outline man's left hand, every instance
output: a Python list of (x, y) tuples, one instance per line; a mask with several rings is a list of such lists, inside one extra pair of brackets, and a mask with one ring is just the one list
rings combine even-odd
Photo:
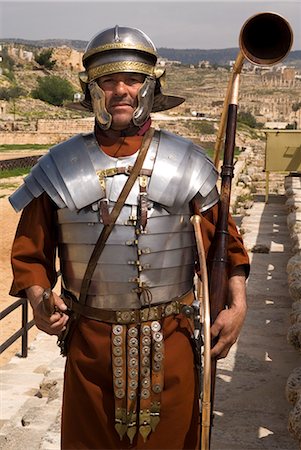
[(217, 342), (211, 350), (211, 357), (219, 359), (226, 357), (232, 345), (237, 341), (247, 313), (246, 292), (245, 274), (238, 271), (229, 280), (229, 307), (221, 311), (211, 327), (211, 335), (213, 339), (218, 338)]

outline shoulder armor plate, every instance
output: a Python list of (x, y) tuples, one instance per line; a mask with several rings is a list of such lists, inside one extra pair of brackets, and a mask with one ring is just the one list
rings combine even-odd
[(201, 148), (190, 141), (174, 134), (165, 131), (161, 131), (159, 145), (153, 171), (149, 185), (148, 191), (148, 195), (150, 199), (157, 202), (171, 210), (176, 211), (184, 204), (188, 203), (198, 192), (205, 198), (214, 189), (218, 176), (218, 174), (212, 162)]
[[(76, 135), (70, 139), (51, 148), (47, 154), (40, 158), (38, 162), (24, 179), (24, 183), (10, 196), (9, 200), (16, 211), (20, 211), (34, 199), (40, 196), (43, 192), (47, 193), (60, 209), (67, 207), (70, 211), (79, 210), (98, 201), (108, 195), (110, 200), (116, 201), (127, 179), (127, 175), (120, 175), (116, 181), (113, 177), (108, 181), (107, 194), (101, 186), (96, 172), (100, 169), (106, 169), (114, 167), (134, 165), (137, 155), (117, 159), (109, 156), (101, 151), (95, 137), (94, 133)], [(152, 169), (158, 143), (158, 132), (156, 132), (142, 168)], [(129, 195), (130, 203), (136, 203), (139, 190), (137, 185), (134, 193)]]
[(80, 209), (104, 197), (104, 193), (100, 185), (96, 172), (96, 165), (98, 164), (101, 153), (93, 133), (77, 135), (66, 141), (51, 148), (47, 154), (40, 158), (38, 162), (24, 180), (24, 184), (14, 193), (10, 196), (9, 200), (16, 211), (20, 211), (35, 198), (46, 192), (59, 208), (67, 207), (71, 210)]

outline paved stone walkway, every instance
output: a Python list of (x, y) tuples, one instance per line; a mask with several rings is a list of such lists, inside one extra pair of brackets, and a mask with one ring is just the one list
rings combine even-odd
[(248, 216), (244, 217), (242, 227), (245, 231), (244, 240), (248, 250), (259, 244), (267, 247), (269, 253), (250, 253), (251, 263), (251, 271), (248, 283), (248, 298), (249, 308), (246, 322), (238, 343), (225, 361), (219, 364), (219, 371), (215, 407), (217, 414), (213, 431), (212, 450), (258, 450), (262, 449), (297, 450), (298, 446), (287, 431), (287, 418), (291, 408), (285, 397), (285, 388), (287, 379), (293, 369), (300, 365), (300, 356), (287, 341), (286, 337), (289, 325), (289, 317), (291, 310), (291, 301), (288, 291), (286, 268), (287, 261), (292, 256), (290, 250), (291, 244), (286, 222), (287, 214), (284, 196), (270, 195), (268, 204), (264, 204), (264, 196), (256, 198)]
[[(267, 206), (263, 197), (258, 197), (241, 224), (245, 232), (245, 244), (249, 250), (256, 244), (264, 244), (269, 248), (269, 253), (250, 253), (252, 265), (248, 286), (249, 308), (247, 320), (240, 339), (229, 356), (223, 363), (219, 363), (215, 405), (217, 412), (212, 436), (212, 450), (251, 450), (255, 449), (282, 450), (297, 450), (298, 447), (287, 432), (287, 419), (290, 407), (285, 398), (285, 387), (287, 378), (293, 369), (300, 364), (300, 358), (296, 351), (286, 341), (291, 303), (287, 287), (286, 263), (290, 257), (290, 243), (286, 223), (285, 197), (271, 195)], [(24, 360), (14, 357), (11, 362), (0, 370), (1, 383), (0, 436), (0, 447), (4, 450), (59, 450), (59, 422), (64, 359), (60, 357), (54, 338), (41, 333), (30, 349), (28, 358)]]

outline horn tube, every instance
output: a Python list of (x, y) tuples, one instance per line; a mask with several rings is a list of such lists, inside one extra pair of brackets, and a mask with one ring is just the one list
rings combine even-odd
[(235, 75), (240, 73), (245, 60), (247, 60), (253, 64), (258, 65), (272, 65), (277, 63), (286, 57), (292, 47), (293, 39), (293, 32), (291, 26), (285, 18), (278, 14), (271, 12), (263, 12), (252, 16), (244, 23), (241, 29), (239, 37), (239, 44), (240, 50), (235, 61), (226, 92), (219, 128), (217, 135), (214, 151), (214, 163), (217, 168), (219, 164), (220, 153), (225, 131), (228, 106), (234, 82)]
[[(228, 227), (228, 221), (231, 193), (231, 186), (234, 170), (233, 160), (234, 156), (237, 115), (239, 83), (240, 73), (245, 59), (257, 65), (270, 65), (280, 62), (288, 53), (292, 45), (293, 35), (290, 25), (284, 18), (274, 13), (259, 13), (245, 22), (240, 33), (240, 45), (241, 49), (236, 59), (228, 86), (215, 149), (215, 166), (219, 166), (219, 152), (224, 134), (226, 120), (227, 122), (223, 160), (221, 172), (221, 185), (218, 218), (214, 237), (210, 247), (210, 253), (207, 258), (210, 269), (210, 310), (211, 322), (213, 323), (221, 311), (226, 307), (228, 299), (228, 240), (229, 236)], [(216, 359), (211, 360), (211, 411), (213, 411), (215, 389), (216, 367)]]

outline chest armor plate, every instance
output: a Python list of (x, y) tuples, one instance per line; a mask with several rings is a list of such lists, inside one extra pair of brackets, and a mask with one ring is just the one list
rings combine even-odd
[[(90, 285), (87, 300), (88, 305), (100, 308), (111, 309), (121, 309), (138, 308), (149, 301), (153, 304), (161, 303), (182, 295), (191, 289), (193, 282), (195, 254), (195, 244), (188, 209), (171, 215), (158, 204), (153, 204), (148, 211), (148, 218), (146, 227), (143, 232), (139, 232), (136, 226), (135, 214), (136, 206), (132, 205), (124, 206), (99, 260)], [(74, 293), (78, 298), (83, 277), (91, 254), (103, 226), (99, 212), (88, 208), (77, 213), (66, 209), (58, 210), (59, 232), (59, 248), (63, 283), (66, 289)]]

